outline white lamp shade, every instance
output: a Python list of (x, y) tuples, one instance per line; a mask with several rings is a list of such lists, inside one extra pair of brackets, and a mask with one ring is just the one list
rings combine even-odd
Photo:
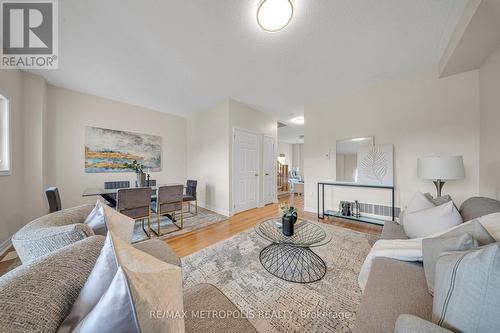
[(465, 178), (465, 170), (462, 156), (440, 156), (436, 157), (424, 157), (418, 159), (418, 174), (419, 178), (427, 180), (456, 180)]

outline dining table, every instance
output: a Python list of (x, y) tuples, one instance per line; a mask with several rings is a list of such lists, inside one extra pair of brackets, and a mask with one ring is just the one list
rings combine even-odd
[[(100, 188), (87, 188), (82, 192), (82, 197), (90, 197), (99, 196), (108, 202), (110, 206), (115, 207), (117, 203), (116, 199), (118, 190), (125, 189), (127, 188), (122, 188), (106, 189), (104, 187)], [(151, 196), (152, 200), (157, 198), (156, 197), (157, 190), (159, 187), (166, 186), (183, 185), (185, 189), (187, 187), (184, 184), (174, 183), (165, 184), (154, 186), (148, 186), (151, 190)], [(168, 217), (172, 219), (171, 214), (167, 214)], [(135, 187), (127, 187), (130, 188), (137, 188)]]

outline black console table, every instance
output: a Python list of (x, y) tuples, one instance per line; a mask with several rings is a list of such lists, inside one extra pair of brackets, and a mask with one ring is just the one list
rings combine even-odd
[(317, 199), (318, 215), (318, 219), (324, 219), (325, 215), (332, 216), (369, 223), (375, 224), (383, 224), (382, 220), (378, 223), (376, 219), (361, 217), (348, 216), (344, 216), (339, 213), (334, 212), (332, 213), (325, 213), (324, 200), (324, 190), (325, 186), (357, 187), (362, 188), (383, 189), (387, 190), (391, 190), (392, 198), (392, 221), (395, 221), (395, 190), (394, 186), (363, 185), (362, 184), (345, 182), (338, 182), (322, 181), (317, 183)]

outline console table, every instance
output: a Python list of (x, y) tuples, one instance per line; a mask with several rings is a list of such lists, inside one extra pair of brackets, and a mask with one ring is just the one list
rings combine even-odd
[(325, 215), (332, 216), (354, 220), (367, 223), (378, 224), (383, 224), (383, 221), (377, 219), (364, 217), (344, 216), (337, 212), (329, 213), (325, 213), (324, 200), (324, 190), (325, 186), (355, 187), (359, 188), (363, 188), (382, 189), (391, 191), (392, 199), (392, 221), (396, 220), (395, 219), (395, 190), (394, 186), (369, 185), (365, 185), (356, 183), (343, 182), (321, 181), (317, 183), (317, 199), (318, 215), (318, 219), (324, 219)]

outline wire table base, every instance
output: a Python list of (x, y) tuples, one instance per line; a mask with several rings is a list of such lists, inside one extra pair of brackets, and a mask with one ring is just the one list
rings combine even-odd
[(283, 244), (273, 243), (264, 248), (260, 253), (259, 258), (261, 263), (266, 270), (273, 275), (279, 278), (290, 282), (301, 283), (309, 283), (318, 281), (322, 279), (326, 273), (326, 265), (324, 261), (308, 247), (299, 247), (287, 244)]

